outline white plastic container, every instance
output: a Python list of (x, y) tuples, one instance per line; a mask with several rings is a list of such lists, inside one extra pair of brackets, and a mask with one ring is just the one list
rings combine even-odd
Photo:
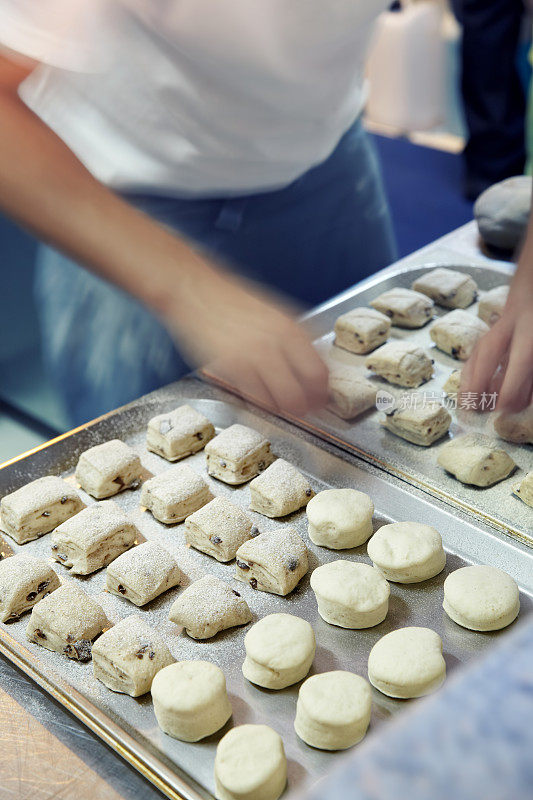
[(442, 33), (442, 7), (438, 0), (402, 0), (402, 10), (384, 12), (378, 18), (367, 62), (367, 75), (369, 83), (369, 92), (366, 113), (369, 122), (389, 128), (397, 132), (407, 132), (430, 129), (441, 123), (445, 115), (444, 39)]

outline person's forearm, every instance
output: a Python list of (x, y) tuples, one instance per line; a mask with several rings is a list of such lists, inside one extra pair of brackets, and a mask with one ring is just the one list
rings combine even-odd
[(114, 194), (94, 178), (61, 140), (25, 106), (15, 94), (8, 90), (0, 90), (0, 208), (40, 238), (66, 253), (79, 262), (135, 295), (164, 316), (169, 298), (168, 283), (173, 282), (172, 303), (179, 301), (181, 283), (185, 294), (188, 287), (208, 265), (195, 254), (188, 245)]

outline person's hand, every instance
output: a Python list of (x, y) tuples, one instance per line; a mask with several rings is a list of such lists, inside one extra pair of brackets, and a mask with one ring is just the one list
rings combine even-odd
[(328, 371), (316, 352), (307, 334), (293, 319), (290, 312), (259, 289), (252, 287), (218, 268), (213, 269), (204, 262), (198, 265), (197, 278), (184, 295), (182, 289), (178, 308), (168, 305), (165, 316), (168, 327), (177, 335), (180, 345), (196, 364), (203, 366), (207, 374), (221, 379), (233, 387), (241, 394), (270, 409), (288, 412), (300, 416), (326, 404)]
[(479, 399), (484, 393), (498, 392), (496, 408), (501, 411), (516, 412), (525, 408), (533, 401), (533, 280), (523, 279), (513, 283), (509, 297), (501, 317), (479, 341), (471, 357), (463, 368), (460, 392), (475, 393)]

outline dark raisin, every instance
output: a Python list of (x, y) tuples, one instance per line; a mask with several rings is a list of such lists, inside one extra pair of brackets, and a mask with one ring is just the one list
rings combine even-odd
[(258, 536), (260, 532), (257, 526), (253, 526), (250, 532), (250, 536), (253, 537), (254, 537)]
[(29, 602), (33, 601), (37, 596), (37, 592), (32, 591), (26, 596), (26, 600)]
[(47, 638), (46, 634), (40, 629), (36, 628), (34, 632), (35, 636), (44, 640), (48, 639)]
[(385, 312), (385, 314), (391, 318), (393, 317), (393, 311), (391, 309), (387, 309)]
[(155, 656), (155, 652), (154, 651), (150, 651), (148, 655), (149, 659), (152, 660), (153, 660)]
[(378, 335), (380, 335), (381, 336), (386, 334), (386, 331), (384, 330), (380, 330), (379, 332), (378, 330)]
[(50, 582), (51, 581), (44, 581), (40, 583), (37, 588), (37, 593), (41, 593), (49, 586)]
[(58, 550), (58, 545), (55, 545), (55, 544), (51, 546), (51, 550), (55, 552), (56, 551)]
[(86, 662), (90, 660), (92, 656), (92, 644), (90, 641), (81, 639), (73, 644), (67, 645), (64, 649), (64, 654), (71, 658), (79, 660), (81, 662)]
[(257, 579), (253, 578), (251, 579), (250, 580), (250, 585), (252, 589), (256, 589), (257, 587)]
[(124, 486), (124, 482), (122, 477), (120, 476), (119, 476), (114, 479), (112, 481), (120, 486)]
[(199, 441), (203, 440), (203, 433), (201, 432), (197, 432), (196, 435), (196, 437)]
[(127, 594), (126, 593), (126, 590), (124, 586), (120, 584), (119, 584), (117, 588), (118, 592), (123, 595)]
[(220, 463), (221, 468), (225, 468), (227, 465), (225, 461), (221, 460)]
[(218, 544), (222, 543), (222, 539), (219, 537), (215, 535), (209, 538), (213, 544)]
[(40, 515), (43, 517), (48, 517), (50, 516), (50, 512), (49, 511), (45, 511)]
[(451, 352), (452, 357), (457, 357), (459, 352), (459, 349), (454, 347), (452, 347)]
[(288, 567), (289, 571), (295, 571), (298, 566), (299, 562), (297, 558), (292, 558), (289, 560)]
[(68, 500), (68, 495), (67, 497), (66, 495), (62, 497), (60, 502), (62, 503), (60, 504), (65, 504)]
[(243, 570), (248, 571), (250, 568), (250, 566), (244, 562), (242, 562), (237, 559), (236, 562), (237, 567)]
[(159, 428), (159, 432), (163, 435), (167, 434), (172, 428), (172, 425), (169, 420), (164, 420), (160, 422)]
[(309, 497), (312, 495), (312, 490), (313, 489), (309, 488), (305, 490), (305, 494), (308, 498)]
[(232, 590), (233, 594), (238, 597), (241, 597), (241, 594), (235, 590), (233, 588)]
[(427, 429), (427, 433), (430, 434), (432, 432), (432, 428), (431, 427)]

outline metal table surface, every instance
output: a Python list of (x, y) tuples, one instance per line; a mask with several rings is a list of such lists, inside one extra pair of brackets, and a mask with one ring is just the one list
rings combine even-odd
[[(91, 800), (139, 800), (154, 800), (163, 796), (138, 773), (28, 678), (0, 656), (0, 798), (23, 800), (75, 799), (91, 796)], [(448, 249), (469, 260), (479, 261), (484, 255), (479, 249), (475, 224), (470, 223), (416, 252), (408, 260), (415, 258), (419, 263), (427, 257), (429, 261), (435, 247)]]

